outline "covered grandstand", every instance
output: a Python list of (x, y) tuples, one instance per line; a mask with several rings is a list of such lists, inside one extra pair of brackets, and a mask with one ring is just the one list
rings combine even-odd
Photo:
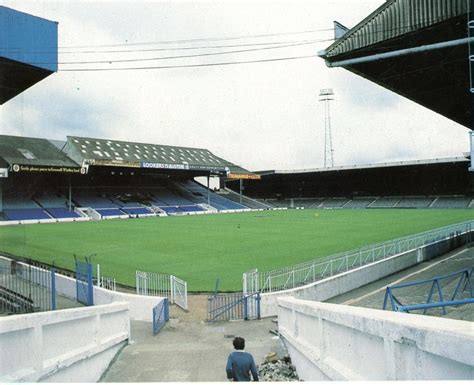
[(246, 205), (227, 198), (194, 181), (194, 177), (219, 177), (231, 175), (235, 177), (260, 178), (259, 176), (216, 156), (206, 149), (168, 146), (72, 136), (63, 142), (44, 139), (9, 136), (2, 135), (0, 139), (0, 161), (4, 171), (0, 180), (0, 217), (6, 222), (77, 220), (136, 217), (141, 216), (191, 214), (250, 209)]
[[(454, 158), (409, 162), (401, 162), (300, 170), (275, 170), (258, 172), (262, 179), (257, 182), (250, 180), (243, 181), (246, 195), (277, 207), (336, 208), (474, 208), (474, 174), (468, 170), (469, 160), (466, 156)], [(239, 182), (227, 180), (226, 185), (237, 192), (240, 188)]]

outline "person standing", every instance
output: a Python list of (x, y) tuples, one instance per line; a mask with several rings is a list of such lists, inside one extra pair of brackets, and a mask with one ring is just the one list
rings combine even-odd
[(236, 381), (250, 381), (250, 375), (252, 375), (254, 381), (258, 381), (258, 373), (253, 356), (249, 353), (244, 351), (245, 345), (245, 339), (241, 337), (237, 337), (233, 339), (233, 344), (235, 351), (229, 354), (226, 367), (227, 378)]

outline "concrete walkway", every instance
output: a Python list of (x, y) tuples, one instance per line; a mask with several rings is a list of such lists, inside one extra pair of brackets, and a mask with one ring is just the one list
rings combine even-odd
[(208, 324), (202, 321), (182, 320), (175, 318), (170, 320), (156, 337), (152, 334), (151, 323), (132, 321), (132, 343), (126, 346), (101, 380), (101, 382), (156, 382), (227, 381), (225, 371), (228, 354), (233, 351), (232, 340), (234, 336), (243, 336), (246, 340), (246, 351), (253, 354), (257, 365), (263, 363), (265, 355), (274, 350), (281, 357), (287, 353), (277, 336), (270, 333), (270, 329), (276, 329), (277, 325), (269, 318), (261, 320), (226, 322)]

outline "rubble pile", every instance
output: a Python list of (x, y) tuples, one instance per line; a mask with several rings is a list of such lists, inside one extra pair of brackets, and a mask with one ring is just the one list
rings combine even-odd
[(291, 364), (291, 360), (289, 356), (285, 356), (283, 359), (279, 359), (278, 355), (273, 352), (267, 355), (264, 363), (259, 366), (259, 381), (282, 381), (286, 382), (293, 381), (300, 381), (296, 372), (296, 368)]

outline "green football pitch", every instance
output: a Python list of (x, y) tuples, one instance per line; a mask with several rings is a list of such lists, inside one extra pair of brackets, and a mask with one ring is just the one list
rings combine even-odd
[(173, 274), (187, 281), (189, 291), (212, 291), (219, 276), (221, 291), (241, 290), (242, 273), (253, 268), (264, 271), (293, 264), (375, 243), (473, 219), (474, 210), (303, 210), (269, 211), (229, 214), (170, 217), (66, 223), (7, 226), (0, 227), (0, 251), (49, 263), (73, 270), (74, 254), (80, 257), (94, 255), (93, 264), (100, 264), (102, 275), (113, 277), (120, 283), (135, 286), (135, 270)]

